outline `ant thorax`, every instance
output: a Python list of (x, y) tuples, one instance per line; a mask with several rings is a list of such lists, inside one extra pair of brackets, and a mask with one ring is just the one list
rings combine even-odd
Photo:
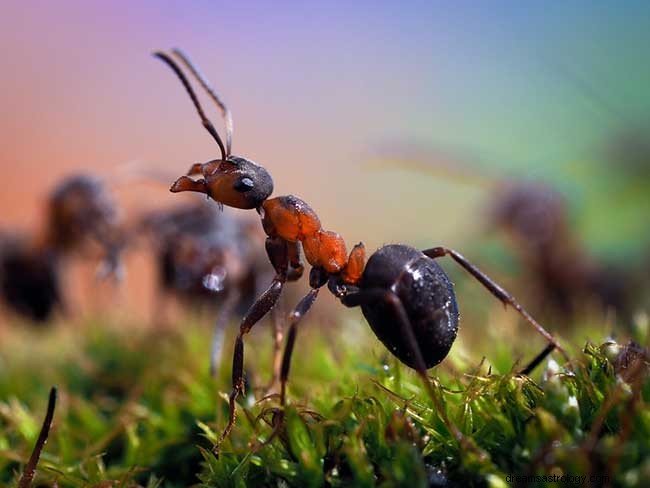
[(263, 214), (263, 225), (266, 233), (271, 237), (278, 236), (289, 242), (301, 242), (307, 261), (311, 266), (324, 269), (328, 274), (335, 275), (340, 274), (347, 283), (356, 283), (360, 278), (365, 262), (365, 252), (362, 244), (355, 246), (348, 259), (346, 246), (342, 237), (336, 232), (323, 230), (319, 218), (311, 207), (301, 199), (292, 195), (288, 195), (267, 200), (262, 204)]

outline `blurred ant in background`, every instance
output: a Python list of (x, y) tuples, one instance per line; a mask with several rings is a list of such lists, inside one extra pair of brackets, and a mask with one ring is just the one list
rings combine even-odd
[(585, 305), (598, 306), (603, 312), (612, 311), (624, 321), (628, 321), (638, 305), (634, 291), (636, 281), (629, 271), (595, 261), (581, 243), (571, 222), (569, 208), (563, 195), (547, 184), (522, 178), (508, 178), (486, 170), (466, 156), (459, 157), (438, 151), (418, 149), (414, 146), (402, 148), (399, 152), (394, 151), (396, 144), (390, 144), (396, 155), (385, 159), (407, 168), (431, 172), (436, 175), (485, 188), (491, 194), (482, 205), (485, 232), (503, 237), (518, 258), (518, 264), (524, 273), (530, 300), (537, 314), (549, 317), (561, 317), (563, 323), (584, 310)]
[(80, 175), (67, 178), (55, 188), (49, 196), (45, 208), (46, 216), (45, 230), (40, 234), (33, 237), (17, 234), (3, 234), (0, 239), (0, 288), (3, 300), (9, 309), (36, 322), (48, 321), (57, 309), (64, 314), (68, 312), (68, 307), (62, 288), (62, 259), (75, 253), (87, 253), (94, 246), (99, 246), (101, 263), (98, 273), (102, 278), (111, 275), (119, 277), (121, 273), (119, 257), (123, 242), (115, 204), (101, 180), (87, 175)]
[[(203, 308), (218, 313), (214, 328), (210, 365), (211, 374), (215, 376), (221, 353), (224, 336), (224, 329), (234, 313), (244, 313), (273, 275), (273, 270), (265, 256), (260, 252), (264, 239), (257, 222), (235, 217), (202, 201), (150, 212), (141, 217), (137, 226), (138, 231), (144, 230), (152, 239), (155, 251), (155, 265), (158, 282), (158, 297), (155, 303), (155, 312), (159, 317), (170, 297), (175, 297), (189, 308)], [(273, 318), (276, 351), (281, 350), (282, 330), (278, 317)], [(277, 363), (273, 370), (279, 374)]]
[[(219, 146), (222, 157), (205, 163), (192, 165), (186, 176), (181, 176), (171, 187), (172, 192), (197, 192), (208, 196), (221, 205), (254, 210), (260, 215), (266, 236), (266, 251), (275, 271), (272, 281), (243, 317), (235, 343), (228, 423), (214, 449), (216, 453), (235, 423), (237, 398), (244, 393), (244, 336), (276, 305), (286, 283), (298, 280), (305, 270), (300, 255), (303, 248), (307, 262), (312, 266), (309, 275), (310, 290), (289, 315), (289, 330), (281, 367), (280, 408), (271, 438), (278, 432), (281, 425), (286, 398), (286, 386), (299, 323), (315, 302), (320, 290), (324, 286), (347, 307), (360, 307), (372, 330), (389, 351), (405, 364), (416, 370), (445, 422), (459, 441), (464, 437), (445, 415), (427, 375), (427, 370), (441, 362), (447, 355), (456, 337), (459, 315), (453, 286), (435, 259), (448, 255), (505, 305), (511, 306), (548, 341), (548, 345), (521, 373), (527, 374), (557, 347), (568, 361), (566, 354), (554, 338), (521, 307), (514, 297), (454, 250), (442, 246), (420, 251), (410, 246), (396, 244), (383, 246), (366, 261), (364, 244), (359, 243), (347, 254), (345, 243), (340, 234), (324, 230), (317, 215), (306, 202), (292, 195), (272, 198), (273, 181), (266, 169), (245, 158), (232, 155), (232, 116), (223, 102), (182, 52), (174, 49), (171, 56), (161, 52), (154, 53), (173, 70), (186, 89), (204, 126)], [(222, 112), (226, 128), (225, 144), (204, 112), (192, 87), (172, 55), (176, 57), (198, 81)]]
[(488, 204), (489, 221), (493, 228), (509, 238), (513, 245), (513, 250), (519, 255), (522, 266), (535, 285), (533, 293), (539, 294), (541, 310), (550, 307), (560, 316), (566, 317), (577, 316), (581, 304), (597, 304), (604, 312), (612, 311), (625, 320), (629, 319), (633, 306), (628, 290), (632, 284), (623, 270), (595, 262), (579, 242), (569, 222), (569, 213), (564, 197), (546, 185), (521, 181), (506, 185)]

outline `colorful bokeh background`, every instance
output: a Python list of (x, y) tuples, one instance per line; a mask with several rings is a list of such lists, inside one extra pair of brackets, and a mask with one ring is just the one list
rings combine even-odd
[[(615, 2), (468, 2), (230, 2), (24, 1), (4, 0), (0, 17), (0, 101), (1, 227), (38, 228), (43, 197), (61, 177), (75, 171), (93, 171), (112, 179), (123, 166), (136, 163), (156, 177), (173, 179), (191, 164), (217, 157), (217, 147), (201, 127), (186, 94), (167, 68), (149, 55), (154, 50), (179, 46), (191, 55), (229, 104), (235, 116), (234, 151), (266, 166), (273, 173), (277, 194), (297, 194), (312, 204), (327, 228), (339, 231), (350, 244), (362, 240), (371, 248), (397, 240), (420, 246), (444, 243), (461, 249), (476, 248), (486, 188), (458, 183), (445, 176), (378, 163), (383, 149), (392, 155), (409, 146), (456, 155), (494, 174), (544, 180), (569, 198), (575, 231), (597, 257), (615, 260), (638, 259), (647, 247), (650, 209), (648, 174), (641, 179), (605, 156), (608, 142), (624, 130), (637, 129), (650, 139), (650, 63), (650, 3), (639, 1)], [(158, 206), (175, 199), (163, 188), (132, 181), (117, 189), (128, 213)]]

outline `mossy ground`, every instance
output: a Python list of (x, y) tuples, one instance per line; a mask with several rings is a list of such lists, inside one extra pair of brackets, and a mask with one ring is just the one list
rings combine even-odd
[[(530, 333), (501, 341), (487, 334), (480, 349), (492, 362), (482, 360), (460, 342), (446, 361), (430, 372), (442, 407), (464, 438), (459, 442), (448, 429), (416, 375), (387, 354), (359, 319), (328, 333), (307, 324), (301, 333), (291, 373), (289, 403), (283, 427), (269, 445), (257, 448), (270, 435), (277, 399), (256, 403), (269, 376), (271, 344), (265, 328), (253, 334), (246, 348), (248, 396), (242, 400), (237, 425), (217, 460), (209, 449), (226, 420), (230, 360), (227, 348), (218, 380), (210, 378), (206, 367), (209, 330), (192, 322), (172, 331), (150, 330), (107, 321), (77, 326), (65, 324), (46, 330), (29, 330), (23, 327), (4, 328), (0, 350), (0, 485), (14, 485), (32, 449), (44, 415), (48, 389), (55, 384), (60, 392), (53, 430), (40, 462), (35, 485), (47, 486), (191, 486), (517, 486), (507, 476), (607, 476), (593, 486), (650, 486), (650, 378), (647, 360), (625, 347), (629, 338), (621, 335), (614, 344), (601, 328), (577, 327), (566, 338), (572, 360), (568, 368), (557, 354), (538, 368), (530, 379), (512, 373), (516, 360), (544, 346)], [(639, 343), (647, 344), (647, 328), (642, 322), (629, 335)], [(545, 485), (541, 478), (525, 486)]]

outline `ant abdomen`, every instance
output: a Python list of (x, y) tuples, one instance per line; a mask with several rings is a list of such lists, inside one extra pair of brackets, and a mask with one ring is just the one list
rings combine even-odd
[[(447, 355), (457, 335), (459, 316), (458, 308), (452, 283), (439, 265), (420, 251), (409, 246), (395, 244), (382, 247), (369, 258), (361, 280), (361, 291), (382, 290), (394, 292), (401, 301), (412, 327), (427, 369), (439, 364)], [(363, 314), (378, 338), (392, 354), (409, 367), (416, 368), (415, 358), (403, 332), (400, 327), (400, 321), (389, 301), (379, 299), (361, 305)]]

